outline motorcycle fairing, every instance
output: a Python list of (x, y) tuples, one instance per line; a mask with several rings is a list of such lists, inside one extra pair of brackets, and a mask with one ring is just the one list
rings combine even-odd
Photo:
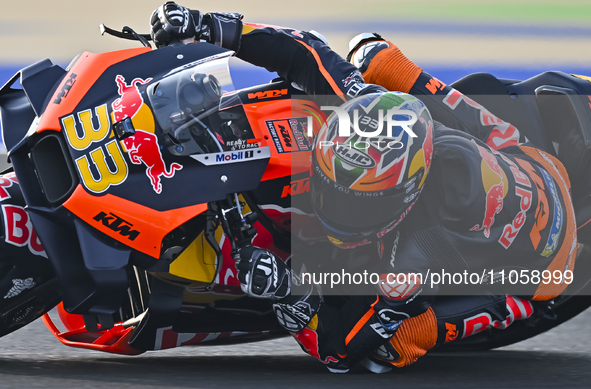
[[(105, 328), (110, 325), (108, 316), (116, 311), (127, 288), (126, 274), (132, 247), (157, 259), (160, 255), (161, 243), (167, 228), (172, 229), (206, 210), (205, 199), (191, 198), (189, 191), (183, 196), (170, 191), (171, 201), (163, 201), (152, 191), (143, 166), (137, 168), (137, 183), (130, 180), (126, 197), (123, 191), (114, 194), (108, 193), (98, 196), (79, 185), (80, 176), (76, 173), (63, 174), (64, 166), (71, 167), (68, 162), (77, 157), (76, 150), (66, 144), (63, 135), (63, 118), (90, 109), (92, 129), (99, 127), (97, 121), (92, 122), (92, 115), (99, 115), (94, 108), (111, 103), (117, 96), (116, 75), (131, 72), (144, 79), (164, 73), (171, 68), (170, 62), (181, 61), (187, 63), (201, 58), (206, 54), (216, 54), (225, 50), (209, 45), (200, 45), (201, 51), (186, 47), (148, 52), (144, 49), (140, 49), (96, 55), (87, 53), (77, 60), (54, 93), (43, 115), (11, 152), (14, 169), (21, 178), (21, 186), (31, 217), (60, 281), (65, 310), (93, 315), (99, 319), (88, 321)], [(116, 216), (128, 216), (122, 212), (133, 208), (142, 218), (147, 230), (140, 231)], [(71, 74), (76, 74), (75, 82), (57, 104), (57, 97), (66, 84), (72, 80)], [(247, 175), (247, 167), (235, 173), (226, 173), (237, 182)], [(180, 176), (185, 179), (185, 186), (194, 189), (193, 195), (203, 184)], [(49, 137), (61, 147), (36, 147)], [(208, 169), (219, 180), (223, 166)], [(113, 249), (116, 254), (111, 262), (102, 261)], [(113, 142), (112, 133), (99, 147)], [(264, 160), (259, 162), (260, 176), (264, 170)], [(202, 168), (198, 162), (184, 158), (198, 168)], [(51, 166), (62, 169), (61, 173), (51, 171)], [(123, 210), (116, 204), (132, 205)], [(53, 182), (57, 185), (49, 190), (46, 186)], [(147, 198), (148, 206), (142, 204), (141, 198)], [(107, 235), (96, 235), (97, 229)], [(63, 149), (70, 151), (70, 155), (64, 154)], [(181, 204), (172, 202), (178, 198)], [(182, 161), (187, 172), (187, 163)], [(176, 215), (170, 218), (170, 211)], [(24, 104), (20, 96), (19, 104)]]
[[(11, 128), (11, 131), (3, 131), (3, 142), (9, 151), (21, 141), (34, 118), (41, 115), (48, 101), (48, 95), (53, 89), (56, 83), (65, 75), (66, 71), (57, 65), (54, 65), (48, 58), (24, 68), (16, 74), (0, 89), (0, 110), (2, 121), (2, 128)], [(23, 89), (11, 89), (12, 85), (20, 78)]]
[(110, 194), (106, 194), (100, 197), (91, 195), (80, 186), (78, 186), (71, 197), (64, 203), (64, 207), (71, 211), (83, 220), (87, 221), (89, 225), (116, 240), (122, 241), (125, 245), (156, 258), (160, 257), (162, 240), (168, 233), (192, 218), (206, 211), (208, 204), (200, 204), (164, 211), (159, 211)]
[[(261, 181), (272, 180), (310, 171), (311, 146), (314, 138), (308, 136), (309, 129), (315, 135), (320, 129), (326, 120), (326, 116), (311, 98), (285, 80), (280, 80), (266, 85), (245, 89), (238, 92), (243, 105), (244, 112), (253, 131), (255, 138), (262, 139), (271, 151), (271, 158)], [(298, 122), (298, 131), (304, 138), (309, 150), (295, 146), (298, 142), (291, 128), (287, 128), (285, 135), (277, 134), (273, 124), (278, 122), (287, 127), (290, 121)], [(289, 138), (294, 147), (284, 148), (280, 147), (283, 137)]]
[(16, 177), (13, 172), (0, 176), (0, 224), (3, 228), (0, 234), (0, 245), (2, 252), (0, 259), (0, 302), (0, 337), (10, 333), (28, 324), (55, 306), (61, 299), (59, 292), (59, 286), (45, 252), (38, 247), (37, 236), (29, 220), (29, 216), (24, 207), (26, 206)]
[[(114, 65), (139, 55), (150, 52), (150, 48), (137, 48), (98, 54), (85, 52), (80, 55), (71, 67), (53, 93), (37, 127), (37, 133), (50, 130), (61, 131), (60, 118), (76, 111), (76, 108), (87, 99), (87, 95), (91, 89), (99, 82), (99, 78), (110, 68)], [(60, 94), (69, 84), (71, 84), (66, 95), (60, 98)]]
[[(259, 186), (249, 193), (247, 200), (259, 216), (261, 223), (271, 232), (275, 245), (289, 252), (290, 241), (291, 219), (294, 213), (312, 214), (309, 200), (309, 177), (311, 162), (311, 150), (314, 138), (308, 136), (309, 128), (315, 136), (326, 120), (326, 116), (311, 98), (285, 80), (279, 80), (266, 85), (240, 90), (239, 94), (243, 109), (256, 138), (262, 138), (270, 148), (271, 158)], [(298, 196), (295, 204), (293, 196)], [(286, 141), (292, 144), (286, 146)]]
[[(149, 52), (142, 49), (98, 55), (86, 54), (78, 59), (56, 88), (42, 116), (11, 152), (14, 169), (22, 178), (23, 194), (27, 201), (32, 220), (51, 260), (61, 285), (65, 308), (68, 312), (85, 314), (88, 330), (106, 329), (113, 324), (111, 314), (116, 312), (128, 286), (126, 276), (133, 250), (159, 259), (164, 235), (207, 209), (204, 203), (229, 192), (247, 191), (256, 188), (267, 166), (267, 160), (263, 159), (247, 163), (214, 165), (207, 167), (188, 157), (162, 153), (167, 166), (174, 162), (184, 167), (166, 182), (172, 187), (182, 188), (182, 193), (169, 191), (168, 197), (156, 194), (146, 176), (146, 167), (131, 165), (111, 128), (113, 124), (112, 104), (119, 96), (116, 81), (120, 75), (128, 86), (135, 79), (156, 79), (182, 56), (184, 63), (190, 63), (204, 54), (194, 47), (170, 48)], [(74, 147), (65, 134), (68, 119), (79, 126), (85, 119), (90, 131), (100, 130), (102, 119), (109, 127), (105, 137), (89, 142), (89, 150), (119, 150), (128, 169), (125, 185), (110, 185), (100, 193), (93, 192), (80, 183), (82, 176), (70, 166), (86, 154), (84, 147)], [(263, 124), (255, 119), (252, 139), (260, 142), (258, 150), (266, 148), (276, 160), (272, 177), (291, 175), (289, 154), (278, 155)], [(278, 105), (271, 109), (271, 100), (258, 105), (267, 107), (263, 114), (269, 114), (269, 120), (293, 118), (291, 99), (277, 99)], [(219, 195), (200, 197), (204, 182), (217, 183)], [(211, 175), (196, 181), (186, 173), (196, 169)], [(208, 54), (219, 53), (222, 49), (202, 45)], [(297, 113), (297, 117), (305, 117), (311, 107), (305, 106)], [(137, 87), (145, 95), (148, 83)], [(110, 170), (114, 168), (113, 160), (104, 164)], [(58, 94), (67, 89), (58, 105)], [(222, 176), (226, 176), (227, 185), (220, 184)], [(252, 103), (248, 112), (258, 111)], [(113, 261), (101, 261), (106, 256), (111, 256)], [(166, 147), (166, 137), (158, 142)], [(60, 172), (50, 170), (56, 166), (60, 166)], [(246, 117), (250, 124), (254, 114)], [(133, 212), (137, 219), (128, 220)], [(141, 99), (149, 109), (147, 99)], [(60, 147), (48, 147), (57, 142)], [(155, 132), (161, 136), (155, 123)], [(116, 63), (105, 64), (102, 60)]]

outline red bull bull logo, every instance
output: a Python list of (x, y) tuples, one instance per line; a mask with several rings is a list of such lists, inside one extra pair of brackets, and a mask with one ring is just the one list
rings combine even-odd
[[(156, 135), (143, 129), (137, 129), (137, 125), (135, 134), (124, 139), (122, 142), (127, 150), (132, 163), (137, 165), (144, 164), (146, 167), (146, 173), (155, 192), (159, 194), (162, 192), (162, 188), (161, 177), (170, 178), (174, 176), (176, 170), (182, 169), (181, 165), (177, 163), (171, 164), (170, 169), (167, 169), (161, 153), (159, 144)], [(113, 110), (112, 114), (114, 122), (116, 123), (128, 118), (134, 118), (138, 113), (144, 104), (142, 96), (137, 85), (143, 85), (151, 81), (152, 78), (145, 79), (137, 78), (133, 79), (128, 86), (123, 76), (117, 75), (115, 80), (118, 87), (118, 92), (120, 97), (113, 101), (111, 105)]]
[(138, 165), (143, 163), (146, 167), (146, 174), (150, 180), (152, 186), (155, 192), (159, 194), (162, 192), (161, 176), (168, 178), (173, 177), (176, 170), (181, 170), (183, 166), (177, 163), (172, 163), (169, 170), (167, 169), (161, 153), (157, 137), (153, 134), (142, 130), (136, 130), (135, 134), (126, 138), (122, 141), (128, 152), (131, 162)]
[(481, 158), (482, 156), (481, 168), (484, 188), (487, 192), (485, 200), (485, 213), (482, 223), (471, 228), (470, 231), (483, 231), (484, 237), (489, 238), (491, 228), (494, 223), (496, 215), (500, 213), (503, 208), (503, 201), (508, 189), (506, 184), (507, 180), (503, 170), (501, 169), (495, 156), (490, 151), (479, 145), (477, 145)]
[(140, 78), (135, 78), (130, 85), (127, 85), (123, 76), (117, 74), (116, 81), (118, 88), (118, 92), (121, 97), (117, 98), (112, 104), (114, 122), (116, 123), (128, 118), (133, 118), (143, 105), (143, 100), (138, 87), (139, 84), (145, 84), (151, 81), (152, 77), (144, 80)]

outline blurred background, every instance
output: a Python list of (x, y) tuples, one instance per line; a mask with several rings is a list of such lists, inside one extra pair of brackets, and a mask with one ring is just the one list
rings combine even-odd
[[(472, 71), (489, 71), (500, 77), (522, 78), (549, 69), (591, 73), (591, 2), (584, 0), (373, 0), (300, 0), (292, 2), (260, 0), (188, 1), (181, 3), (188, 7), (205, 11), (235, 11), (243, 13), (246, 21), (288, 26), (304, 30), (314, 29), (325, 35), (333, 49), (342, 55), (346, 55), (348, 41), (356, 34), (367, 31), (378, 32), (398, 45), (405, 54), (428, 71), (449, 82)], [(113, 37), (100, 35), (98, 26), (101, 22), (117, 30), (126, 25), (144, 34), (149, 31), (148, 19), (153, 9), (162, 4), (163, 0), (28, 0), (24, 2), (0, 0), (0, 63), (2, 80), (8, 78), (15, 69), (44, 58), (50, 58), (56, 63), (65, 65), (81, 51), (102, 52), (137, 46), (137, 43), (122, 41)]]
[[(570, 73), (591, 75), (591, 3), (587, 0), (418, 0), (303, 0), (293, 1), (245, 0), (203, 1), (188, 0), (180, 4), (204, 11), (234, 11), (243, 13), (245, 21), (287, 26), (303, 30), (315, 29), (327, 38), (332, 48), (344, 57), (347, 53), (349, 40), (360, 32), (378, 32), (399, 46), (406, 55), (430, 73), (448, 84), (470, 73), (480, 71), (489, 72), (500, 78), (525, 79), (546, 70), (560, 70)], [(118, 30), (127, 25), (141, 33), (149, 32), (149, 18), (153, 10), (164, 0), (30, 0), (24, 1), (0, 0), (0, 84), (4, 84), (16, 71), (29, 64), (47, 58), (64, 67), (82, 51), (101, 52), (137, 47), (138, 43), (100, 35), (98, 27), (101, 23)], [(264, 81), (273, 77), (262, 72)]]

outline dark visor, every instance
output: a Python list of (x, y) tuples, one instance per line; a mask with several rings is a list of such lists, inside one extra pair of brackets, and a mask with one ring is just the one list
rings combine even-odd
[[(315, 172), (311, 179), (311, 192), (314, 208), (319, 217), (336, 229), (352, 233), (357, 233), (370, 231), (384, 227), (399, 217), (410, 205), (413, 201), (406, 199), (410, 196), (416, 195), (419, 190), (416, 187), (407, 193), (403, 183), (394, 188), (384, 191), (382, 196), (377, 192), (359, 192), (337, 185), (331, 180), (325, 178), (322, 174)], [(421, 177), (416, 176), (417, 184)]]

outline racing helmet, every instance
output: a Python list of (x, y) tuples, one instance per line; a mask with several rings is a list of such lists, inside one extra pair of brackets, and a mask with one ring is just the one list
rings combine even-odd
[(340, 248), (352, 248), (371, 243), (395, 228), (405, 217), (415, 203), (424, 185), (431, 163), (433, 151), (433, 122), (429, 111), (421, 101), (411, 95), (399, 92), (389, 92), (364, 95), (349, 101), (331, 114), (317, 136), (315, 143), (310, 184), (313, 208), (329, 240)]

